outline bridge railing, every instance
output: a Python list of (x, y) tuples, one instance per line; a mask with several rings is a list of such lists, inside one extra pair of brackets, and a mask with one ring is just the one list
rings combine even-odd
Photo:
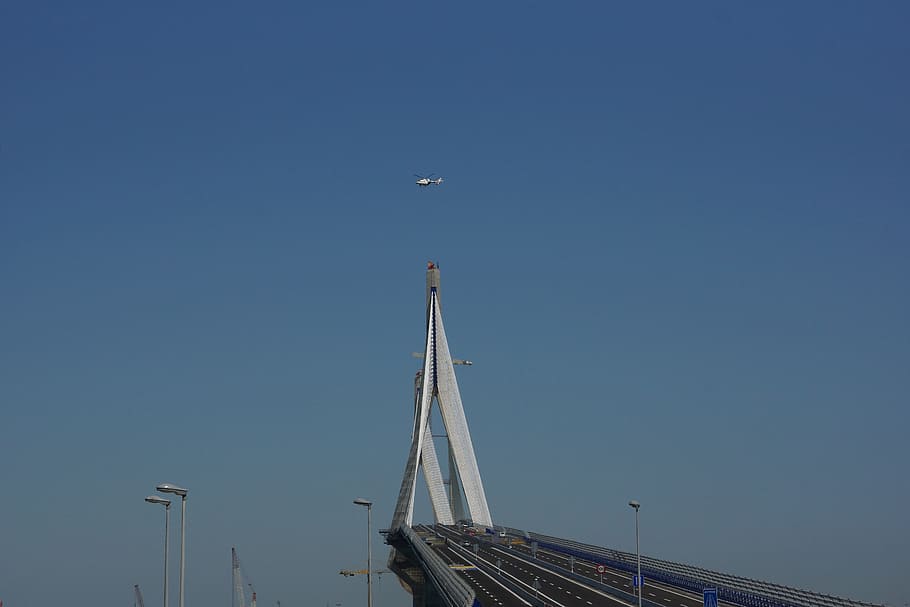
[[(483, 572), (533, 607), (551, 607), (550, 603), (539, 596), (532, 587), (522, 582), (517, 578), (499, 569), (492, 563), (486, 561), (473, 551), (453, 543), (451, 548), (479, 570)], [(487, 541), (486, 538), (475, 538), (477, 543)]]
[(416, 556), (425, 575), (448, 607), (479, 607), (479, 603), (471, 586), (448, 566), (444, 560), (425, 543), (411, 527), (402, 524), (398, 529), (407, 542), (414, 555)]
[[(645, 579), (667, 584), (701, 594), (704, 588), (712, 587), (717, 589), (718, 600), (734, 603), (746, 607), (798, 607), (798, 605), (726, 587), (715, 582), (711, 583), (675, 573), (664, 571), (647, 566), (643, 564), (641, 571)], [(637, 572), (637, 563), (630, 563), (625, 560), (619, 560), (603, 554), (568, 546), (564, 544), (551, 542), (538, 537), (534, 539), (540, 547), (554, 550), (586, 560), (603, 564), (612, 568), (633, 574)]]
[[(602, 592), (610, 595), (628, 604), (635, 604), (637, 597), (633, 594), (606, 584), (601, 583), (585, 575), (566, 569), (548, 561), (528, 555), (522, 553), (522, 558), (525, 558), (540, 567), (576, 581), (587, 586), (596, 588)], [(499, 550), (503, 552), (512, 552), (504, 549), (488, 538), (482, 538), (482, 541), (492, 546), (495, 550)], [(663, 605), (643, 598), (642, 603), (643, 607), (667, 607)]]
[[(793, 588), (772, 583), (711, 571), (703, 568), (642, 556), (642, 574), (648, 579), (659, 581), (699, 593), (706, 587), (717, 587), (719, 600), (749, 607), (879, 607), (872, 604)], [(572, 554), (597, 562), (631, 573), (636, 571), (636, 555), (546, 535), (510, 529), (510, 533), (536, 541), (541, 546)]]

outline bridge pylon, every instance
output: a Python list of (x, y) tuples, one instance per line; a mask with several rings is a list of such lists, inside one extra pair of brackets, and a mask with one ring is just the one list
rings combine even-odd
[[(403, 525), (411, 526), (413, 520), (414, 498), (418, 469), (422, 470), (428, 489), (436, 523), (451, 524), (467, 515), (476, 525), (493, 526), (455, 375), (453, 359), (450, 354), (442, 317), (440, 298), (440, 271), (431, 261), (428, 265), (426, 280), (426, 335), (422, 369), (418, 374), (415, 390), (414, 417), (411, 446), (391, 527), (392, 531)], [(431, 410), (435, 402), (445, 426), (448, 443), (449, 489), (447, 494), (430, 427)], [(462, 497), (467, 506), (467, 512), (463, 512)]]

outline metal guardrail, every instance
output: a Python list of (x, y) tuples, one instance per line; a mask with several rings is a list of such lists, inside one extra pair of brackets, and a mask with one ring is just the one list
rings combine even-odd
[[(522, 553), (521, 558), (533, 563), (542, 568), (580, 583), (588, 587), (593, 587), (622, 601), (631, 605), (636, 604), (637, 596), (633, 594), (600, 582), (584, 575), (530, 555)], [(667, 606), (643, 598), (642, 603), (643, 607), (665, 607)], [(497, 550), (504, 552), (510, 552), (495, 544), (487, 539), (482, 540), (495, 546)]]
[[(540, 590), (540, 596), (529, 586), (510, 574), (504, 572), (471, 550), (457, 543), (453, 543), (452, 549), (463, 555), (466, 560), (508, 589), (525, 600), (533, 607), (553, 607), (551, 603), (542, 597), (546, 597), (545, 590)], [(520, 558), (534, 563), (543, 569), (576, 581), (588, 587), (592, 587), (612, 596), (626, 604), (633, 605), (637, 598), (630, 593), (614, 588), (606, 584), (602, 584), (583, 575), (570, 571), (548, 562), (522, 553)], [(496, 542), (493, 536), (485, 534), (472, 537), (471, 542), (475, 544), (484, 544), (506, 554), (511, 551), (504, 550), (501, 545)], [(497, 526), (497, 530), (525, 537), (521, 531)], [(665, 607), (667, 606), (643, 599), (642, 603), (643, 607)]]
[[(651, 579), (699, 593), (706, 587), (717, 587), (719, 600), (747, 607), (882, 607), (872, 603), (862, 602), (713, 571), (698, 567), (642, 556), (642, 572), (646, 579)], [(601, 561), (605, 564), (630, 573), (635, 571), (636, 561), (635, 554), (600, 547), (579, 542), (511, 528), (506, 528), (510, 534), (537, 541), (539, 545), (593, 561)]]
[(429, 547), (425, 543), (410, 526), (402, 525), (399, 530), (420, 562), (421, 568), (428, 579), (448, 607), (481, 607), (471, 586), (454, 572), (450, 568), (441, 557)]
[(549, 603), (540, 597), (530, 589), (518, 581), (518, 579), (499, 570), (494, 566), (485, 561), (472, 551), (456, 544), (451, 547), (457, 552), (466, 555), (465, 559), (493, 579), (527, 602), (533, 607), (550, 607)]
[[(776, 603), (757, 595), (753, 595), (749, 593), (737, 593), (715, 583), (708, 583), (678, 575), (642, 566), (641, 572), (644, 578), (660, 582), (697, 593), (701, 593), (705, 587), (716, 587), (719, 599), (747, 607), (798, 607), (789, 603)], [(538, 538), (533, 539), (541, 547), (554, 550), (586, 560), (602, 563), (613, 568), (634, 573), (637, 566), (624, 561), (618, 561), (609, 557), (571, 547), (561, 543), (554, 543)]]

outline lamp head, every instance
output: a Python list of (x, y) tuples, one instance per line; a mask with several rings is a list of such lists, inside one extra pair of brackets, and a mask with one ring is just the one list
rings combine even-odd
[(149, 503), (162, 504), (169, 508), (171, 501), (169, 500), (156, 495), (151, 495), (147, 497), (146, 496), (145, 501)]
[(164, 493), (171, 493), (179, 496), (185, 498), (188, 492), (187, 489), (168, 483), (162, 483), (157, 486), (157, 491)]
[(638, 511), (641, 505), (637, 500), (631, 500), (628, 505), (635, 509), (637, 511)]
[(354, 505), (355, 504), (365, 506), (369, 508), (370, 507), (371, 507), (373, 502), (369, 500), (367, 500), (363, 498), (357, 498), (353, 500)]

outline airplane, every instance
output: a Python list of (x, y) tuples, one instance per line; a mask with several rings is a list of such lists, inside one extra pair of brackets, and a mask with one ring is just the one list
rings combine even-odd
[(431, 174), (427, 176), (423, 176), (415, 174), (413, 175), (419, 179), (415, 182), (417, 186), (425, 187), (431, 185), (439, 185), (443, 182), (443, 178), (441, 177), (434, 179), (432, 178), (435, 173), (431, 173)]

